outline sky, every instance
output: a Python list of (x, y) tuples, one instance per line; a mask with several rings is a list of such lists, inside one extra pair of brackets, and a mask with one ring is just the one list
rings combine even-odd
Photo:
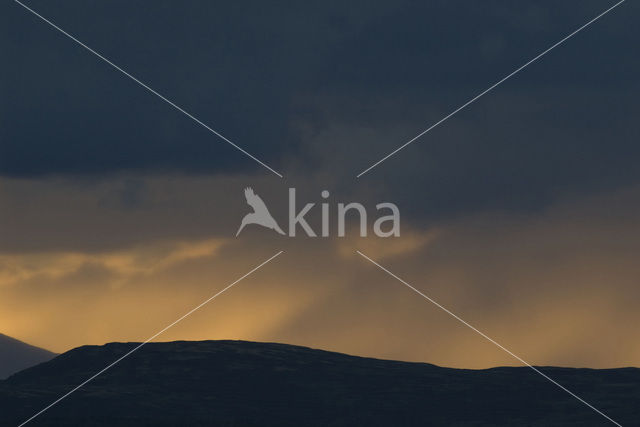
[[(279, 177), (46, 24), (15, 2), (3, 2), (0, 81), (0, 332), (59, 353), (84, 344), (145, 340), (276, 253), (284, 253), (157, 338), (161, 340), (237, 339), (291, 343), (353, 354), (473, 369), (520, 363), (356, 253), (360, 251), (532, 364), (592, 367), (640, 366), (638, 256), (640, 252), (639, 79), (640, 6), (624, 3), (361, 177), (363, 170), (616, 3), (600, 1), (461, 2), (238, 2), (218, 4), (208, 2), (32, 1), (24, 3), (283, 175)], [(242, 192), (250, 186), (262, 197), (281, 227), (288, 223), (288, 188), (296, 188), (297, 204), (315, 203), (308, 220), (319, 231), (321, 202), (329, 204), (331, 237), (282, 236), (253, 225), (234, 237), (243, 216), (250, 211)], [(395, 202), (401, 213), (400, 237), (358, 237), (358, 218), (348, 217), (346, 237), (337, 237), (337, 204), (353, 202), (365, 204), (371, 230), (379, 202)]]

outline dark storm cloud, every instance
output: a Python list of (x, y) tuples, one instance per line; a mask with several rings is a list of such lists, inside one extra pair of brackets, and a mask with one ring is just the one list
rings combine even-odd
[[(2, 107), (2, 160), (0, 170), (4, 175), (29, 176), (51, 173), (102, 173), (120, 170), (177, 170), (185, 172), (204, 172), (254, 167), (253, 161), (219, 139), (17, 5), (5, 2), (2, 7), (5, 31), (2, 48), (5, 65), (2, 71), (3, 94)], [(295, 88), (295, 50), (288, 50), (279, 40), (288, 36), (248, 23), (242, 8), (227, 6), (225, 11), (210, 3), (188, 6), (178, 3), (155, 3), (152, 9), (145, 3), (66, 2), (62, 3), (30, 2), (29, 5), (234, 141), (260, 158), (276, 163), (283, 149), (294, 149), (286, 131), (288, 93)]]
[[(375, 188), (382, 198), (398, 201), (404, 214), (427, 220), (480, 210), (529, 210), (543, 208), (569, 194), (591, 193), (637, 183), (638, 173), (640, 124), (634, 118), (640, 111), (638, 99), (640, 61), (633, 48), (640, 38), (634, 19), (640, 11), (637, 5), (625, 4), (503, 84), (358, 180), (360, 188)], [(365, 63), (353, 96), (340, 98), (347, 113), (337, 114), (328, 101), (326, 127), (318, 126), (318, 140), (328, 140), (324, 132), (334, 138), (351, 141), (359, 148), (349, 153), (352, 160), (338, 171), (345, 180), (357, 174), (610, 6), (602, 2), (531, 3), (524, 8), (495, 3), (466, 7), (438, 7), (427, 13), (403, 7), (383, 20), (403, 25), (384, 25), (382, 19), (359, 34), (360, 50), (343, 46)]]
[[(419, 4), (358, 2), (305, 4), (178, 2), (79, 2), (33, 2), (29, 5), (275, 168), (294, 178), (316, 173), (359, 191), (371, 187), (404, 204), (404, 212), (429, 218), (482, 209), (506, 208), (527, 209), (543, 206), (565, 191), (587, 192), (636, 182), (640, 149), (630, 141), (637, 140), (638, 124), (629, 118), (640, 111), (636, 97), (640, 61), (633, 48), (638, 40), (638, 7), (629, 1), (358, 181), (355, 174), (610, 6), (611, 2), (544, 2), (515, 5), (505, 2), (432, 2)], [(29, 177), (47, 174), (102, 174), (116, 171), (208, 173), (266, 172), (261, 167), (18, 6), (9, 2), (2, 6), (6, 29), (1, 48), (7, 64), (2, 70), (0, 174)], [(125, 196), (132, 201), (144, 199), (144, 188), (134, 188)]]

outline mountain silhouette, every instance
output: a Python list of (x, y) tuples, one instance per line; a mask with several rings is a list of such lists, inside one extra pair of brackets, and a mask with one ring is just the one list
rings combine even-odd
[(56, 356), (56, 354), (41, 348), (36, 347), (0, 333), (0, 379), (4, 379), (17, 372), (51, 359)]
[[(607, 426), (607, 420), (527, 367), (505, 367), (481, 370), (451, 369), (428, 364), (371, 359), (283, 344), (233, 341), (149, 343), (38, 417), (33, 425), (47, 426), (70, 425), (97, 426), (333, 426), (568, 426)], [(17, 425), (133, 348), (138, 343), (112, 343), (102, 346), (87, 346), (76, 348), (49, 361), (23, 371), (0, 383), (0, 425)], [(625, 368), (605, 370), (541, 367), (544, 372), (623, 425), (638, 425), (640, 418), (640, 368)]]

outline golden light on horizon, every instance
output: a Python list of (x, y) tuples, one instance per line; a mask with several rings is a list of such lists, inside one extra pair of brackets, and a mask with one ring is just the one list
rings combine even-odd
[[(635, 334), (633, 326), (637, 314), (629, 296), (633, 293), (637, 269), (633, 256), (620, 252), (595, 253), (594, 249), (610, 241), (611, 236), (629, 235), (624, 223), (603, 221), (597, 214), (601, 201), (575, 203), (585, 221), (576, 224), (567, 213), (571, 205), (560, 205), (541, 216), (504, 218), (481, 231), (468, 232), (476, 220), (454, 222), (426, 232), (405, 228), (405, 235), (390, 243), (377, 239), (348, 238), (288, 243), (283, 257), (245, 280), (161, 336), (157, 340), (237, 339), (284, 342), (367, 356), (427, 362), (447, 366), (473, 368), (520, 364), (432, 305), (407, 291), (403, 286), (350, 252), (359, 247), (445, 306), (534, 364), (608, 367), (640, 364), (640, 347), (623, 338)], [(4, 333), (57, 352), (87, 344), (101, 344), (112, 341), (142, 341), (245, 273), (274, 250), (273, 243), (260, 241), (247, 253), (245, 243), (228, 238), (159, 240), (116, 250), (84, 252), (59, 251), (0, 254), (0, 317)], [(593, 231), (596, 222), (603, 232), (588, 234), (591, 244), (585, 245), (584, 226)], [(592, 206), (590, 217), (585, 214), (584, 206)]]

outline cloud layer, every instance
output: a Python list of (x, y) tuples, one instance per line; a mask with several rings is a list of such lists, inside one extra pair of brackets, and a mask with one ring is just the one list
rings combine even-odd
[[(358, 180), (355, 175), (608, 7), (597, 1), (470, 4), (466, 2), (297, 4), (284, 7), (258, 2), (211, 3), (71, 2), (59, 4), (34, 0), (29, 5), (285, 175), (281, 180), (11, 2), (0, 6), (4, 32), (0, 47), (6, 65), (0, 69), (0, 319), (4, 333), (59, 351), (83, 344), (145, 339), (282, 248), (286, 254), (169, 332), (162, 339), (231, 338), (289, 342), (360, 354), (475, 368), (514, 363), (508, 356), (355, 254), (360, 249), (533, 364), (604, 367), (640, 364), (640, 348), (636, 343), (638, 222), (640, 212), (637, 79), (640, 6), (628, 2)], [(279, 222), (287, 223), (287, 187), (297, 187), (298, 203), (321, 203), (320, 191), (330, 190), (330, 203), (358, 201), (371, 208), (383, 200), (399, 204), (403, 236), (390, 240), (371, 238), (288, 239), (254, 227), (232, 238), (247, 209), (241, 189), (253, 186)], [(318, 205), (308, 217), (318, 227)]]
[[(358, 354), (429, 362), (452, 366), (480, 368), (517, 362), (356, 254), (357, 248), (532, 363), (600, 367), (639, 365), (640, 349), (634, 343), (638, 276), (635, 255), (640, 237), (635, 226), (640, 207), (640, 191), (636, 187), (614, 193), (567, 200), (538, 213), (481, 214), (439, 223), (438, 227), (426, 229), (408, 219), (403, 225), (403, 236), (397, 239), (357, 238), (355, 229), (344, 238), (288, 239), (267, 230), (250, 229), (238, 239), (232, 238), (236, 223), (226, 232), (212, 229), (207, 233), (182, 239), (166, 236), (139, 245), (134, 238), (119, 249), (95, 246), (83, 251), (52, 247), (45, 251), (6, 251), (0, 258), (0, 311), (5, 332), (60, 351), (82, 344), (145, 339), (282, 248), (286, 253), (165, 334), (161, 339), (209, 339), (224, 338), (290, 342)], [(194, 188), (193, 177), (176, 180), (176, 188)], [(185, 223), (177, 215), (171, 230), (181, 230)], [(157, 211), (141, 209), (152, 221)], [(122, 233), (136, 235), (133, 227)]]

